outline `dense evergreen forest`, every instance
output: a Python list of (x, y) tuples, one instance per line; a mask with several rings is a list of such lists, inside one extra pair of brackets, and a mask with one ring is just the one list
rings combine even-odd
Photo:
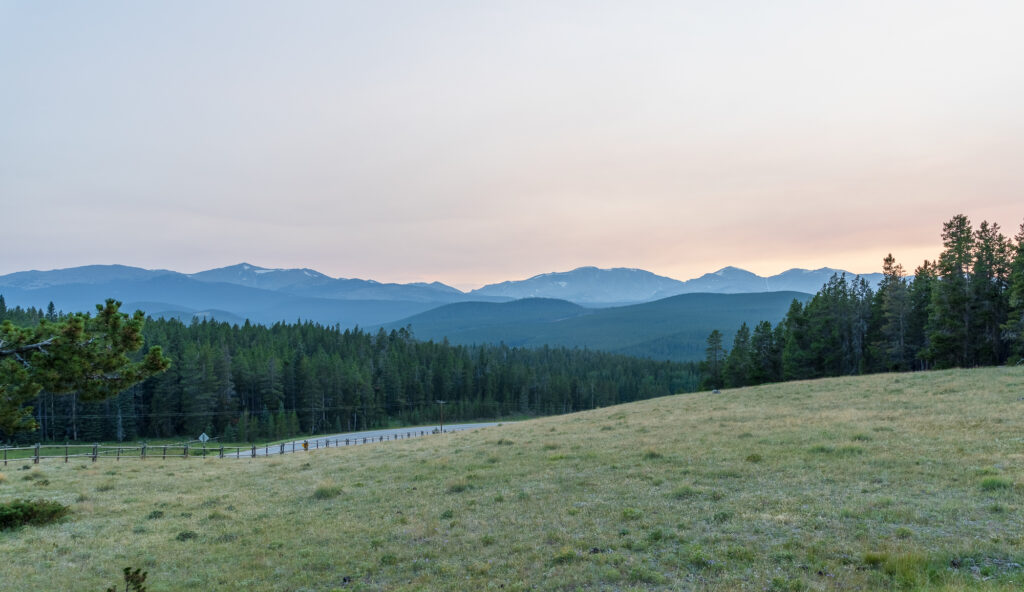
[[(15, 441), (123, 441), (150, 438), (195, 438), (202, 432), (228, 440), (259, 441), (301, 434), (327, 433), (395, 425), (429, 424), (438, 421), (443, 400), (445, 421), (453, 421), (564, 413), (697, 389), (700, 379), (697, 365), (653, 361), (582, 349), (550, 348), (524, 349), (501, 346), (469, 347), (415, 340), (408, 330), (372, 333), (308, 323), (240, 326), (206, 320), (186, 325), (176, 320), (148, 319), (144, 329), (147, 345), (160, 345), (172, 362), (171, 369), (100, 403), (84, 403), (71, 396), (41, 393), (32, 404), (39, 431), (18, 435)], [(51, 303), (47, 310), (6, 308), (0, 295), (0, 319), (24, 325), (62, 318)]]
[(937, 261), (924, 261), (909, 279), (891, 254), (883, 261), (884, 278), (874, 293), (863, 279), (834, 276), (805, 306), (794, 300), (785, 318), (774, 327), (765, 320), (751, 329), (745, 324), (735, 333), (731, 349), (725, 350), (723, 334), (714, 330), (708, 338), (703, 383), (705, 387), (735, 387), (788, 380), (880, 372), (1016, 364), (1024, 357), (1024, 223), (1013, 241), (1002, 234), (997, 223), (982, 222), (975, 230), (967, 217), (959, 214), (944, 225), (942, 234), (944, 249)]

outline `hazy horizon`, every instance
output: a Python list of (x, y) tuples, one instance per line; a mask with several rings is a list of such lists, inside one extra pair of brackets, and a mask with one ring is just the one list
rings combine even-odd
[[(447, 282), (442, 279), (382, 282), (373, 277), (335, 276), (325, 273), (335, 279), (352, 279), (373, 280), (382, 283), (391, 283), (406, 284), (419, 282), (424, 283), (439, 282), (466, 292), (481, 288), (488, 285), (512, 281), (521, 281), (545, 275), (571, 272), (581, 268), (598, 266), (582, 266), (579, 268), (545, 271), (522, 277), (511, 277), (480, 285), (472, 284), (461, 286)], [(154, 271), (169, 271), (189, 275), (211, 270), (240, 265), (250, 265), (256, 268), (278, 271), (283, 270), (308, 269), (322, 273), (322, 270), (304, 266), (285, 268), (271, 268), (247, 261), (221, 266), (191, 270), (183, 270), (159, 267), (129, 266)], [(681, 281), (686, 281), (699, 278), (706, 274), (715, 273), (726, 268), (719, 268), (701, 273), (692, 277), (682, 277), (662, 276)], [(796, 269), (803, 269), (809, 271), (815, 271), (822, 268), (808, 268), (790, 267), (773, 273), (764, 274), (753, 272), (763, 277), (770, 277)], [(1, 276), (19, 272), (43, 272), (60, 271), (71, 268), (54, 268), (52, 269), (27, 269), (4, 273), (0, 273)], [(841, 270), (860, 276), (877, 273), (881, 271), (865, 271)], [(86, 264), (99, 266), (112, 265), (124, 265), (122, 262)], [(598, 268), (603, 270), (618, 269), (634, 269), (644, 271), (651, 271), (633, 267), (622, 267), (618, 268)], [(725, 266), (737, 268), (746, 271), (752, 271), (741, 266)], [(913, 273), (913, 268), (906, 270), (909, 275)], [(841, 269), (834, 266), (827, 266), (834, 269)]]
[(1012, 1), (780, 2), (377, 2), (196, 2), (0, 3), (0, 202), (7, 224), (0, 273), (112, 263), (190, 273), (245, 262), (271, 268), (311, 267), (328, 275), (391, 282), (441, 281), (461, 289), (585, 266), (638, 268), (686, 280), (731, 265), (767, 276), (789, 269), (830, 267), (873, 274), (890, 251), (908, 271), (941, 253), (941, 225), (957, 213), (997, 223), (1012, 236), (1024, 218), (1024, 108), (1024, 4)]

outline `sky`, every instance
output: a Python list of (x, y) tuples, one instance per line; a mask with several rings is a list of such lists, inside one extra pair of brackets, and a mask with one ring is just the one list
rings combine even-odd
[(1012, 237), (1024, 216), (1024, 1), (1002, 1), (557, 1), (255, 1), (93, 2), (0, 0), (0, 273), (113, 263), (188, 273), (245, 262), (266, 267), (309, 267), (332, 276), (393, 282), (440, 281), (463, 289), (583, 266), (639, 268), (683, 280), (730, 265), (768, 276), (792, 268), (835, 267), (858, 273), (878, 272), (888, 252), (910, 270), (941, 252), (941, 224), (957, 214), (997, 223)]

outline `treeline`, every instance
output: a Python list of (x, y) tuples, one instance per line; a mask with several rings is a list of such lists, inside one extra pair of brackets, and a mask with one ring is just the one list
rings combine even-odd
[(944, 225), (942, 234), (944, 249), (937, 261), (926, 261), (909, 278), (891, 254), (883, 262), (883, 278), (875, 292), (863, 279), (834, 276), (805, 306), (794, 300), (785, 318), (774, 327), (767, 321), (757, 324), (752, 331), (745, 323), (734, 336), (731, 349), (725, 350), (721, 333), (716, 330), (708, 336), (703, 388), (734, 387), (789, 380), (881, 372), (981, 366), (1015, 363), (1024, 357), (1024, 223), (1013, 241), (1002, 234), (998, 224), (983, 222), (975, 230), (967, 217), (959, 214)]
[[(170, 369), (106, 401), (86, 404), (73, 396), (41, 393), (32, 404), (40, 430), (18, 437), (33, 441), (89, 441), (158, 438), (195, 438), (201, 433), (231, 441), (259, 441), (302, 434), (318, 434), (399, 425), (429, 424), (439, 421), (443, 403), (444, 422), (564, 413), (697, 389), (700, 381), (698, 365), (660, 362), (588, 350), (557, 348), (523, 349), (500, 346), (452, 346), (447, 343), (419, 342), (406, 330), (373, 333), (308, 323), (240, 326), (208, 320), (185, 325), (177, 320), (149, 319), (144, 328), (146, 347), (159, 344), (173, 363)], [(0, 320), (32, 324), (43, 318), (61, 319), (55, 310), (4, 308)]]

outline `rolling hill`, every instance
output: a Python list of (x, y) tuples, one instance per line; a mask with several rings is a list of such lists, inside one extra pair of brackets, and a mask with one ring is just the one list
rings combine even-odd
[(805, 302), (811, 295), (795, 292), (772, 292), (757, 294), (689, 294), (676, 296), (649, 303), (618, 307), (588, 309), (563, 301), (548, 299), (526, 299), (505, 303), (459, 303), (446, 305), (384, 326), (389, 329), (409, 326), (417, 339), (445, 340), (455, 344), (502, 343), (511, 346), (537, 347), (545, 345), (589, 348), (644, 357), (677, 361), (703, 360), (708, 333), (718, 328), (728, 339), (743, 322), (752, 325), (762, 320), (777, 322), (783, 318), (794, 298)]

